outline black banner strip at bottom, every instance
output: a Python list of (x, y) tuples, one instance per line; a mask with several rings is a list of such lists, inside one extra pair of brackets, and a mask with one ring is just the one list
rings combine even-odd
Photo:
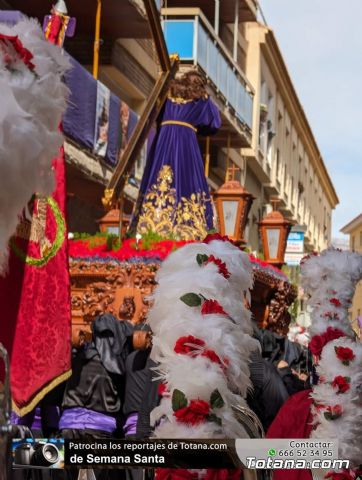
[(237, 455), (235, 447), (235, 440), (189, 440), (173, 439), (129, 441), (116, 439), (114, 440), (103, 440), (81, 441), (65, 440), (65, 467), (122, 468), (132, 467), (145, 468), (176, 468), (193, 469), (216, 468), (240, 468), (244, 467)]

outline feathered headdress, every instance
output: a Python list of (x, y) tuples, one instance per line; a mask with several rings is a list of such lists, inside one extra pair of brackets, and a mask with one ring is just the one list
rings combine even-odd
[(258, 342), (249, 336), (252, 331), (250, 313), (244, 306), (242, 292), (248, 292), (252, 285), (252, 268), (248, 256), (228, 241), (212, 240), (208, 243), (195, 243), (186, 245), (170, 255), (163, 263), (156, 276), (158, 284), (153, 296), (153, 304), (148, 317), (154, 336), (151, 356), (158, 364), (157, 370), (163, 382), (163, 397), (159, 406), (151, 414), (155, 427), (154, 436), (161, 438), (244, 438), (248, 436), (243, 427), (236, 421), (231, 407), (238, 404), (246, 407), (245, 397), (250, 384), (248, 362), (250, 352), (258, 348)]
[(45, 40), (40, 26), (36, 20), (24, 19), (12, 27), (0, 23), (0, 88), (1, 98), (0, 123), (0, 275), (7, 267), (7, 245), (10, 237), (15, 231), (21, 212), (35, 192), (45, 195), (50, 195), (54, 187), (52, 168), (52, 161), (58, 154), (62, 141), (62, 137), (58, 130), (60, 119), (65, 108), (68, 89), (62, 81), (62, 76), (69, 65), (67, 57), (62, 54), (61, 50)]
[(312, 411), (314, 415), (314, 429), (311, 436), (317, 438), (335, 438), (339, 440), (339, 458), (350, 460), (352, 467), (358, 467), (362, 458), (361, 434), (362, 430), (362, 344), (357, 341), (348, 317), (348, 310), (351, 304), (356, 284), (362, 277), (362, 258), (361, 254), (333, 249), (328, 249), (320, 254), (310, 256), (302, 262), (302, 284), (306, 292), (310, 295), (309, 304), (312, 309), (312, 324), (310, 328), (311, 340), (309, 347), (314, 356), (317, 365), (318, 383), (313, 389), (314, 405)]

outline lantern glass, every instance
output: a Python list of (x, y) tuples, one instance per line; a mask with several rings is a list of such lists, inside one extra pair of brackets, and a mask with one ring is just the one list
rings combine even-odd
[(269, 254), (270, 259), (274, 259), (278, 258), (278, 249), (280, 238), (281, 231), (280, 228), (276, 228), (272, 229), (268, 228), (266, 230), (267, 235), (267, 239)]
[(107, 226), (106, 230), (107, 234), (119, 235), (119, 227), (117, 226)]
[(222, 200), (222, 204), (224, 223), (225, 235), (234, 236), (236, 224), (238, 207), (238, 200)]

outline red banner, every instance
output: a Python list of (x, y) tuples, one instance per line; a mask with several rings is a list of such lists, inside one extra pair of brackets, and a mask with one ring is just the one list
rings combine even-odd
[(59, 158), (53, 162), (56, 175), (56, 189), (52, 197), (43, 197), (35, 195), (29, 203), (19, 224), (16, 234), (10, 242), (10, 251), (9, 272), (6, 277), (0, 279), (0, 303), (2, 311), (0, 334), (0, 340), (8, 350), (11, 362), (11, 387), (14, 411), (23, 416), (35, 407), (47, 392), (70, 376), (71, 352), (71, 317), (67, 243), (67, 233), (65, 219), (65, 203), (66, 199), (64, 151), (62, 147)]

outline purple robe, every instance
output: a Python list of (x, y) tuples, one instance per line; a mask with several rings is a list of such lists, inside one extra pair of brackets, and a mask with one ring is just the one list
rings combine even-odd
[(219, 111), (210, 98), (192, 101), (180, 102), (173, 99), (167, 99), (161, 117), (158, 130), (149, 153), (145, 170), (143, 176), (138, 200), (133, 218), (131, 230), (144, 234), (150, 231), (158, 233), (164, 237), (171, 237), (184, 240), (203, 239), (209, 230), (213, 229), (213, 212), (209, 189), (204, 172), (204, 166), (197, 138), (197, 133), (204, 135), (214, 134), (221, 125), (221, 121)]

